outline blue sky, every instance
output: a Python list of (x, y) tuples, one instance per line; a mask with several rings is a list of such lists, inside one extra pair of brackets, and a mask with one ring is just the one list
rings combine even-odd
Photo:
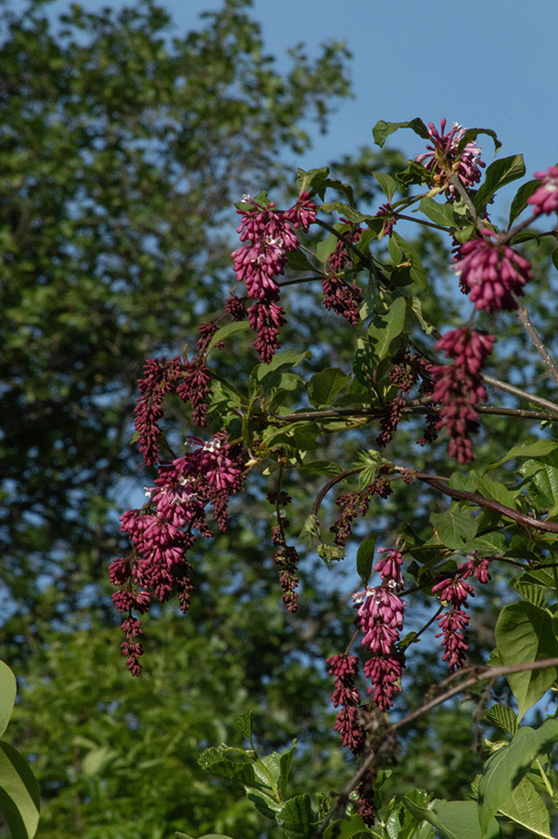
[[(439, 122), (441, 116), (469, 127), (492, 127), (503, 142), (502, 155), (524, 151), (528, 174), (558, 162), (558, 3), (554, 0), (491, 0), (469, 0), (465, 3), (430, 0), (393, 0), (384, 3), (373, 0), (254, 0), (252, 14), (262, 25), (267, 51), (279, 57), (295, 43), (303, 40), (314, 54), (320, 41), (332, 38), (345, 41), (354, 55), (352, 74), (356, 100), (344, 103), (332, 121), (329, 137), (318, 140), (303, 166), (315, 165), (371, 142), (371, 126), (379, 119), (398, 121), (420, 116), (424, 121)], [(180, 30), (197, 28), (199, 12), (221, 8), (221, 0), (161, 0)], [(394, 139), (409, 155), (415, 151), (413, 136), (404, 132)], [(122, 0), (91, 0), (82, 4), (88, 9), (123, 5)], [(56, 9), (70, 4), (58, 0)]]
[[(371, 129), (377, 120), (402, 121), (418, 116), (437, 125), (442, 117), (469, 127), (494, 128), (503, 144), (499, 156), (524, 153), (528, 176), (558, 162), (558, 53), (556, 35), (558, 31), (558, 3), (554, 0), (491, 0), (470, 0), (466, 3), (431, 0), (393, 0), (379, 3), (372, 0), (254, 0), (251, 15), (261, 24), (267, 53), (277, 56), (280, 68), (287, 68), (286, 49), (303, 40), (312, 56), (321, 42), (331, 38), (344, 41), (353, 53), (352, 76), (356, 99), (342, 103), (330, 123), (328, 136), (315, 135), (314, 148), (295, 163), (305, 169), (317, 167), (372, 142)], [(199, 12), (220, 9), (222, 0), (159, 0), (177, 24), (177, 34), (200, 26)], [(406, 130), (391, 137), (391, 143), (410, 157), (424, 150), (422, 141)], [(94, 12), (105, 5), (120, 7), (126, 0), (90, 0), (82, 5)], [(492, 141), (482, 136), (483, 157), (489, 164), (493, 158)], [(51, 10), (67, 7), (70, 0), (56, 0)]]

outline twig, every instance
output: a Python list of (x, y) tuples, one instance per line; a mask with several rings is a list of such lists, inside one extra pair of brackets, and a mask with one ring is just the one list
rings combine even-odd
[(518, 305), (518, 318), (520, 322), (525, 329), (536, 349), (558, 386), (558, 369), (551, 356), (542, 341), (530, 319), (527, 307)]
[(552, 658), (539, 661), (496, 667), (470, 668), (457, 674), (453, 674), (438, 687), (440, 687), (473, 670), (473, 675), (458, 684), (439, 694), (411, 713), (379, 732), (370, 742), (370, 751), (357, 771), (338, 795), (338, 801), (337, 806), (332, 808), (318, 828), (317, 837), (322, 835), (336, 813), (340, 815), (344, 813), (351, 793), (360, 782), (368, 770), (381, 753), (382, 749), (382, 743), (390, 743), (396, 730), (411, 722), (456, 695), (467, 690), (480, 682), (492, 680), (515, 673), (558, 667), (558, 658)]

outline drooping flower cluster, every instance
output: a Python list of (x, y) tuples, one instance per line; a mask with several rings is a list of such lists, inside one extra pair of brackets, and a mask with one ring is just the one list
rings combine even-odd
[(377, 478), (363, 489), (358, 491), (346, 493), (339, 496), (336, 503), (341, 509), (341, 514), (334, 524), (329, 529), (334, 535), (334, 544), (343, 546), (352, 533), (352, 523), (355, 518), (366, 516), (372, 495), (378, 495), (383, 498), (388, 497), (392, 491), (389, 483)]
[(558, 212), (558, 166), (552, 166), (545, 172), (535, 172), (535, 178), (541, 179), (542, 183), (537, 189), (534, 194), (527, 199), (527, 203), (533, 206), (535, 215), (544, 214), (549, 214), (554, 212)]
[(470, 142), (458, 153), (458, 146), (465, 133), (465, 129), (456, 123), (453, 124), (451, 130), (445, 134), (446, 120), (442, 118), (439, 133), (432, 122), (428, 124), (428, 132), (433, 141), (433, 145), (427, 145), (428, 152), (419, 155), (414, 158), (432, 173), (431, 186), (446, 189), (450, 200), (455, 199), (456, 190), (454, 185), (450, 183), (450, 177), (455, 174), (464, 186), (470, 188), (480, 181), (481, 177), (480, 168), (484, 168), (486, 164), (480, 160), (481, 150), (476, 142)]
[(285, 491), (271, 492), (267, 494), (268, 501), (276, 506), (277, 524), (272, 527), (273, 544), (277, 549), (273, 559), (280, 570), (280, 583), (283, 591), (282, 600), (287, 609), (291, 613), (297, 612), (297, 590), (299, 579), (296, 575), (300, 558), (296, 548), (287, 544), (285, 535), (285, 531), (289, 528), (289, 521), (283, 508), (291, 503), (292, 499)]
[(468, 598), (474, 596), (472, 586), (465, 581), (468, 577), (473, 576), (482, 583), (490, 581), (490, 575), (488, 570), (489, 562), (487, 558), (477, 558), (475, 551), (471, 560), (460, 565), (456, 576), (444, 579), (432, 587), (432, 591), (449, 609), (437, 618), (438, 625), (441, 631), (435, 638), (442, 638), (442, 646), (445, 652), (442, 659), (447, 662), (450, 672), (463, 667), (468, 649), (466, 630), (470, 620), (468, 613), (464, 610), (468, 608)]
[[(345, 243), (339, 239), (333, 252), (328, 258), (327, 265), (331, 272), (322, 278), (323, 304), (327, 311), (331, 310), (344, 317), (350, 325), (357, 325), (360, 321), (360, 310), (363, 298), (362, 291), (354, 282), (348, 283), (343, 277), (335, 276), (343, 271), (346, 265), (352, 262)], [(362, 234), (362, 230), (358, 227), (343, 234), (352, 243), (358, 242)], [(351, 224), (345, 218), (339, 218), (345, 224)]]
[(446, 428), (450, 437), (449, 454), (464, 465), (473, 459), (473, 449), (470, 436), (478, 430), (478, 417), (477, 404), (486, 401), (486, 390), (482, 382), (481, 371), (496, 339), (483, 331), (466, 328), (460, 328), (447, 333), (438, 342), (435, 348), (452, 360), (452, 364), (433, 367), (432, 371), (434, 384), (431, 401), (442, 404), (437, 429)]
[(456, 272), (460, 278), (460, 286), (463, 292), (467, 294), (477, 310), (483, 309), (491, 313), (497, 310), (514, 311), (519, 306), (515, 297), (524, 295), (524, 287), (532, 278), (530, 262), (520, 254), (507, 245), (490, 241), (490, 237), (497, 235), (486, 228), (481, 231), (482, 238), (469, 240), (463, 244), (454, 258)]
[(198, 447), (169, 463), (161, 463), (154, 486), (145, 490), (150, 500), (139, 510), (130, 510), (121, 517), (121, 531), (130, 535), (133, 547), (129, 555), (114, 560), (108, 569), (111, 581), (118, 589), (113, 596), (114, 605), (126, 616), (121, 625), (127, 639), (121, 646), (132, 675), (138, 675), (141, 670), (139, 659), (143, 651), (137, 638), (141, 632), (140, 621), (133, 617), (132, 610), (142, 614), (149, 610), (152, 599), (165, 602), (173, 592), (177, 592), (181, 611), (187, 611), (192, 587), (190, 580), (191, 567), (186, 558), (186, 553), (195, 541), (196, 533), (206, 538), (214, 535), (206, 520), (206, 508), (209, 504), (213, 509), (213, 517), (221, 530), (226, 528), (228, 498), (240, 490), (244, 457), (240, 448), (229, 445), (226, 432), (219, 432), (211, 442), (205, 443), (195, 438), (190, 438), (190, 443)]
[(341, 706), (334, 728), (341, 736), (343, 745), (351, 749), (355, 755), (362, 751), (364, 736), (363, 728), (358, 719), (358, 709), (360, 702), (360, 694), (355, 685), (355, 678), (359, 673), (358, 657), (343, 653), (327, 658), (326, 662), (329, 668), (327, 673), (335, 677), (335, 686), (332, 701), (335, 708)]
[(285, 322), (283, 310), (279, 304), (279, 286), (276, 278), (284, 272), (288, 254), (298, 249), (298, 240), (292, 228), (301, 228), (305, 233), (316, 218), (316, 207), (310, 200), (308, 192), (302, 192), (294, 206), (283, 213), (277, 211), (273, 202), (263, 205), (251, 200), (249, 196), (244, 196), (245, 202), (250, 204), (250, 209), (236, 209), (242, 219), (237, 231), (245, 245), (231, 254), (238, 281), (244, 281), (248, 296), (255, 301), (249, 312), (250, 327), (258, 334), (255, 346), (263, 361), (268, 363), (278, 348), (277, 336), (280, 328)]
[[(137, 382), (140, 394), (135, 410), (135, 425), (140, 450), (144, 456), (144, 460), (147, 465), (154, 465), (159, 461), (160, 447), (158, 442), (161, 432), (158, 422), (163, 416), (162, 402), (165, 395), (175, 391), (184, 403), (191, 403), (193, 420), (199, 427), (204, 425), (208, 398), (211, 392), (209, 373), (204, 355), (202, 351), (189, 362), (183, 362), (178, 355), (169, 361), (163, 357), (159, 359), (147, 359), (144, 365), (144, 377)], [(207, 335), (208, 331), (213, 334), (215, 330), (211, 327), (200, 335), (200, 343), (206, 345), (210, 339)]]
[(423, 395), (431, 392), (432, 386), (430, 375), (432, 368), (432, 364), (417, 353), (412, 354), (405, 350), (394, 357), (392, 369), (389, 374), (389, 379), (400, 391), (397, 397), (384, 408), (380, 421), (380, 433), (376, 439), (377, 444), (381, 448), (385, 447), (391, 441), (401, 419), (406, 402), (405, 395), (409, 393), (412, 387), (420, 380), (419, 394)]
[(367, 660), (364, 666), (364, 674), (373, 684), (368, 691), (375, 705), (382, 710), (388, 710), (393, 703), (392, 696), (400, 690), (400, 682), (404, 661), (403, 655), (397, 648), (400, 631), (403, 625), (403, 615), (406, 604), (397, 594), (404, 588), (401, 572), (402, 557), (401, 552), (387, 548), (379, 548), (378, 553), (386, 555), (375, 564), (375, 570), (382, 578), (382, 585), (375, 587), (369, 586), (363, 591), (356, 593), (353, 597), (363, 634), (361, 644), (372, 653), (372, 657)]

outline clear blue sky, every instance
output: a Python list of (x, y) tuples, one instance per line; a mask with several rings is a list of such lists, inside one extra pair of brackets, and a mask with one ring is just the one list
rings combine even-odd
[[(328, 39), (343, 40), (354, 55), (351, 72), (356, 99), (342, 103), (330, 121), (330, 130), (324, 138), (315, 133), (313, 149), (295, 163), (305, 169), (318, 167), (372, 142), (371, 128), (378, 120), (401, 121), (420, 116), (424, 121), (438, 124), (442, 117), (467, 127), (494, 128), (503, 144), (499, 157), (523, 152), (528, 176), (558, 162), (558, 0), (470, 0), (466, 3), (444, 0), (297, 0), (254, 0), (250, 14), (262, 25), (266, 52), (277, 57), (280, 69), (287, 69), (286, 49), (303, 40), (310, 55), (316, 55), (320, 43)], [(222, 0), (159, 0), (175, 21), (178, 34), (204, 25), (199, 19), (200, 12), (220, 9)], [(423, 142), (409, 131), (401, 131), (389, 140), (411, 158), (423, 150)], [(105, 6), (119, 7), (134, 0), (81, 0), (88, 10), (95, 11)], [(493, 144), (488, 137), (479, 138), (486, 163), (493, 161)], [(71, 0), (56, 0), (50, 8), (53, 12), (67, 7)], [(510, 198), (515, 187), (507, 187)], [(499, 199), (506, 202), (505, 192)]]
[[(261, 23), (267, 52), (280, 58), (288, 47), (303, 40), (314, 55), (320, 42), (330, 38), (345, 41), (354, 55), (352, 75), (356, 99), (341, 104), (326, 138), (316, 137), (313, 151), (297, 162), (304, 168), (316, 167), (372, 141), (371, 129), (376, 120), (400, 121), (419, 116), (426, 122), (438, 122), (443, 117), (469, 127), (493, 127), (503, 143), (500, 156), (524, 152), (528, 174), (558, 163), (558, 0), (469, 0), (465, 3), (435, 0), (302, 0), (254, 0), (251, 15)], [(199, 28), (199, 12), (221, 8), (221, 0), (160, 0), (181, 30)], [(410, 156), (422, 151), (421, 141), (409, 132), (399, 132), (391, 141)], [(88, 10), (123, 5), (124, 0), (81, 0)], [(489, 138), (482, 138), (485, 159), (490, 163), (493, 153)], [(69, 6), (69, 0), (57, 0), (53, 8)]]

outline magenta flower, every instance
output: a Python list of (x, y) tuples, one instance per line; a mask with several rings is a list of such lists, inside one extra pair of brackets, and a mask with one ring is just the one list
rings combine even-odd
[(542, 182), (533, 195), (527, 199), (527, 203), (533, 205), (535, 214), (538, 215), (542, 213), (547, 214), (558, 212), (558, 166), (552, 166), (545, 172), (535, 172), (535, 178), (540, 178)]
[(469, 623), (469, 617), (467, 613), (461, 609), (453, 607), (450, 611), (446, 612), (437, 619), (439, 626), (442, 631), (435, 636), (436, 638), (443, 637), (442, 645), (445, 650), (442, 660), (447, 662), (450, 672), (462, 668), (466, 660), (466, 653), (468, 649), (468, 644), (465, 631)]
[(485, 387), (482, 382), (481, 371), (496, 339), (483, 331), (461, 328), (449, 332), (438, 341), (436, 348), (452, 360), (451, 364), (432, 367), (434, 387), (432, 394), (432, 402), (441, 404), (440, 418), (436, 425), (437, 429), (446, 428), (450, 437), (449, 454), (463, 464), (470, 462), (473, 458), (473, 449), (470, 436), (478, 430), (478, 413), (476, 406), (487, 399)]
[(462, 245), (454, 260), (456, 273), (460, 276), (460, 286), (478, 310), (484, 309), (490, 313), (499, 310), (513, 311), (519, 306), (515, 298), (524, 294), (524, 287), (532, 278), (530, 262), (507, 245), (489, 241), (489, 237), (497, 235), (486, 228), (481, 231), (483, 238), (470, 240)]
[(489, 559), (485, 558), (478, 558), (476, 555), (477, 551), (473, 551), (473, 558), (467, 562), (460, 565), (459, 570), (461, 578), (464, 580), (473, 575), (481, 583), (485, 584), (490, 581), (491, 577), (489, 570)]
[(364, 734), (363, 729), (358, 720), (358, 707), (360, 703), (360, 695), (354, 684), (354, 680), (359, 670), (357, 657), (342, 653), (326, 659), (329, 674), (335, 676), (335, 688), (332, 698), (334, 707), (341, 706), (334, 728), (342, 738), (343, 745), (348, 747), (357, 755), (362, 749)]
[(446, 120), (442, 119), (440, 124), (441, 128), (439, 133), (432, 122), (428, 124), (428, 132), (433, 141), (433, 145), (427, 145), (428, 152), (419, 155), (414, 158), (432, 172), (431, 186), (446, 188), (451, 198), (455, 196), (455, 187), (449, 183), (449, 176), (453, 174), (458, 176), (465, 187), (471, 187), (480, 181), (481, 177), (480, 167), (485, 167), (485, 163), (480, 160), (481, 151), (476, 142), (469, 142), (459, 154), (456, 149), (465, 132), (464, 128), (454, 123), (449, 133), (445, 135)]

